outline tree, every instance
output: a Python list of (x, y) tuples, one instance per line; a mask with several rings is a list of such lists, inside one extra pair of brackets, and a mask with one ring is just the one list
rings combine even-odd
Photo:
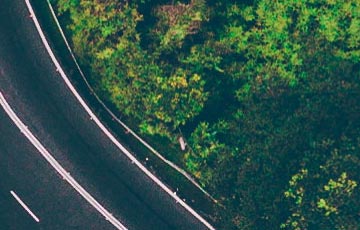
[(122, 114), (132, 119), (144, 134), (162, 136), (172, 141), (176, 140), (178, 129), (182, 129), (189, 147), (184, 156), (184, 165), (220, 202), (215, 208), (217, 223), (225, 229), (352, 229), (359, 225), (359, 177), (355, 172), (359, 171), (360, 97), (360, 5), (358, 0), (325, 0), (275, 1), (267, 0), (245, 1), (205, 1), (201, 0), (181, 1), (120, 1), (58, 0), (59, 12), (70, 18), (69, 29), (72, 35), (73, 46), (82, 63), (91, 69), (93, 82), (99, 91), (115, 105)]

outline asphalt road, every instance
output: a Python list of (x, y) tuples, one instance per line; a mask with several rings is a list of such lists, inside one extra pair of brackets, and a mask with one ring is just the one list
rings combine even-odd
[[(0, 90), (6, 99), (19, 117), (62, 166), (98, 201), (120, 221), (130, 229), (149, 230), (170, 230), (183, 229), (189, 230), (206, 229), (206, 227), (176, 202), (132, 163), (101, 131), (84, 110), (63, 82), (42, 43), (23, 0), (0, 0)], [(82, 229), (115, 229), (68, 184), (53, 169), (10, 120), (2, 109), (0, 111), (0, 229), (49, 229), (53, 230)], [(26, 213), (10, 194), (10, 190), (14, 190), (29, 206), (41, 220), (38, 224)]]

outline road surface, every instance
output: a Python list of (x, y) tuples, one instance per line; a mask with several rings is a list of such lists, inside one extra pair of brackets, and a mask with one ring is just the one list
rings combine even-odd
[[(41, 41), (24, 0), (1, 0), (0, 15), (0, 91), (19, 118), (57, 161), (76, 179), (78, 183), (121, 222), (129, 229), (164, 230), (184, 229), (188, 230), (207, 229), (200, 221), (179, 205), (125, 156), (92, 120), (64, 83)], [(1, 229), (62, 229), (116, 229), (111, 224), (59, 175), (9, 118), (3, 109), (0, 109), (0, 215)], [(23, 209), (9, 191), (14, 191), (40, 219), (39, 224)]]

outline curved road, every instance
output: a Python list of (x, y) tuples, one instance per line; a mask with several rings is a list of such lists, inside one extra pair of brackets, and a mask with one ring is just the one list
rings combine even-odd
[[(0, 91), (20, 119), (59, 163), (102, 205), (116, 218), (129, 229), (148, 230), (172, 230), (181, 229), (188, 230), (207, 229), (202, 223), (181, 206), (150, 179), (124, 155), (90, 118), (77, 100), (71, 93), (57, 71), (39, 37), (24, 0), (1, 0), (0, 15)], [(53, 230), (82, 229), (116, 229), (59, 175), (20, 131), (0, 107), (0, 217), (1, 229), (49, 229)], [(40, 219), (39, 223), (35, 222), (17, 202), (9, 192), (13, 190)]]

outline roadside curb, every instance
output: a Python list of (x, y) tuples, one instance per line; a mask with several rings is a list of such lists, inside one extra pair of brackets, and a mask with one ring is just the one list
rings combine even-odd
[(203, 218), (194, 210), (192, 208), (176, 195), (176, 192), (174, 192), (162, 182), (153, 174), (124, 147), (102, 123), (85, 102), (72, 84), (62, 68), (59, 63), (49, 45), (33, 10), (29, 0), (25, 0), (28, 7), (36, 28), (47, 51), (58, 72), (72, 93), (81, 105), (89, 115), (91, 119), (101, 130), (113, 143), (120, 150), (142, 171), (152, 180), (175, 200), (179, 204), (184, 208), (208, 228), (211, 230), (215, 230), (215, 228)]
[(156, 150), (148, 143), (144, 140), (115, 115), (100, 98), (96, 93), (90, 84), (80, 66), (70, 46), (63, 30), (53, 8), (49, 0), (46, 1), (60, 33), (75, 64), (78, 70), (86, 85), (90, 91), (96, 99), (101, 105), (108, 114), (130, 134), (136, 139), (144, 146), (156, 156), (165, 163), (175, 170), (181, 174), (187, 179), (203, 193), (215, 203), (219, 202), (212, 196), (194, 180), (195, 179), (184, 170), (174, 163), (165, 158), (165, 157)]

